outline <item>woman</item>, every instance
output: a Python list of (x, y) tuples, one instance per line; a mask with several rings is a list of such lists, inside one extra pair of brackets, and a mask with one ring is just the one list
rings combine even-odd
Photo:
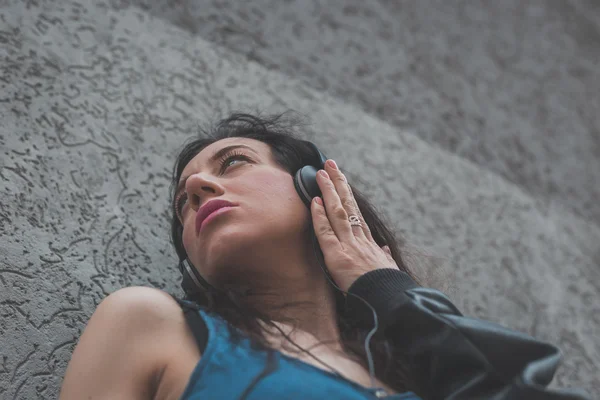
[[(284, 115), (265, 118), (244, 114), (235, 114), (220, 122), (206, 137), (185, 145), (174, 166), (171, 193), (173, 201), (172, 239), (180, 261), (186, 299), (180, 300), (157, 289), (131, 286), (112, 293), (98, 306), (80, 339), (68, 366), (60, 399), (358, 399), (585, 399), (583, 392), (547, 390), (560, 358), (558, 348), (489, 322), (464, 317), (441, 292), (419, 286), (405, 264), (397, 240), (363, 195), (348, 184), (342, 172), (311, 143), (298, 139)], [(313, 174), (323, 168), (327, 174)]]

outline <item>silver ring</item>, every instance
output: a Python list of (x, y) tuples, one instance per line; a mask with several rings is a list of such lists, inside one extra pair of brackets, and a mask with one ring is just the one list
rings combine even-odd
[(361, 226), (362, 228), (362, 224), (358, 216), (354, 215), (352, 215), (348, 217), (351, 226)]

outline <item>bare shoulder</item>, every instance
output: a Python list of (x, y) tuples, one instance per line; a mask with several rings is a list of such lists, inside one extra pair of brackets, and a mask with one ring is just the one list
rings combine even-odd
[(142, 370), (151, 364), (155, 366), (152, 371), (148, 371), (144, 375), (152, 377), (149, 384), (154, 395), (153, 399), (173, 399), (181, 396), (191, 373), (201, 356), (194, 337), (189, 327), (180, 304), (169, 294), (156, 288), (136, 286), (119, 289), (103, 300), (99, 307), (106, 307), (111, 319), (118, 321), (122, 320), (125, 324), (122, 329), (111, 324), (113, 329), (120, 329), (128, 332), (127, 336), (135, 339), (137, 347), (141, 345), (144, 353), (150, 357), (138, 370)]
[(180, 304), (169, 294), (158, 289), (143, 287), (129, 287), (118, 290), (104, 300), (118, 313), (124, 313), (123, 318), (128, 319), (128, 326), (138, 332), (137, 337), (150, 338), (146, 347), (147, 351), (156, 352), (154, 359), (158, 360), (159, 368), (154, 370), (150, 385), (153, 399), (176, 399), (180, 398), (201, 355), (194, 337), (189, 327)]
[(128, 398), (133, 399), (148, 398), (156, 389), (157, 381), (170, 363), (172, 351), (181, 338), (189, 335), (182, 309), (172, 296), (161, 290), (148, 287), (135, 286), (117, 290), (105, 298), (98, 306), (89, 321), (76, 347), (66, 372), (61, 393), (61, 399), (82, 398)]
[[(118, 336), (126, 340), (133, 338), (140, 343), (149, 343), (144, 351), (156, 353), (156, 357), (161, 360), (170, 355), (176, 345), (186, 338), (192, 337), (182, 309), (179, 303), (168, 293), (156, 288), (136, 286), (119, 289), (108, 296), (100, 303), (90, 322), (95, 318), (100, 322), (95, 327), (103, 331), (107, 330), (121, 332)], [(99, 328), (100, 324), (105, 325)]]
[(148, 323), (152, 325), (169, 322), (183, 319), (183, 314), (180, 306), (174, 298), (169, 294), (159, 289), (149, 287), (137, 286), (133, 286), (120, 289), (112, 293), (101, 302), (96, 312), (104, 312), (118, 316), (125, 316), (129, 317), (125, 322), (131, 323), (132, 321)]

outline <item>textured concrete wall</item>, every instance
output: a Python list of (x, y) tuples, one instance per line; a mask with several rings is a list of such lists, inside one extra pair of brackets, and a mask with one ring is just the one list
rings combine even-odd
[(521, 186), (544, 203), (559, 203), (581, 216), (600, 223), (600, 75), (600, 3), (596, 0), (509, 0), (478, 2), (467, 0), (400, 1), (396, 0), (241, 0), (192, 1), (131, 0), (136, 4), (212, 42), (222, 44), (271, 68), (280, 70), (319, 90), (325, 90), (400, 128), (409, 130), (428, 142), (446, 149), (497, 173)]
[[(600, 398), (598, 367), (600, 363), (600, 231), (591, 199), (596, 196), (597, 158), (593, 145), (598, 118), (587, 107), (572, 111), (573, 101), (554, 102), (549, 94), (569, 92), (577, 104), (599, 100), (590, 95), (598, 71), (585, 67), (578, 77), (557, 79), (551, 92), (540, 92), (542, 105), (518, 91), (535, 91), (539, 69), (558, 61), (551, 54), (560, 54), (561, 42), (543, 39), (548, 50), (523, 49), (520, 56), (541, 61), (481, 66), (483, 72), (501, 71), (494, 91), (480, 76), (443, 61), (450, 42), (476, 40), (464, 20), (446, 10), (453, 30), (429, 37), (418, 29), (403, 33), (413, 46), (397, 42), (394, 57), (420, 58), (413, 68), (431, 73), (431, 80), (400, 74), (387, 82), (406, 82), (406, 93), (397, 95), (367, 69), (360, 80), (348, 78), (344, 86), (343, 65), (323, 63), (318, 73), (299, 73), (302, 67), (283, 53), (283, 44), (271, 52), (267, 40), (281, 40), (295, 50), (303, 48), (300, 34), (264, 30), (263, 53), (284, 58), (277, 72), (233, 50), (216, 45), (208, 27), (189, 16), (187, 28), (173, 23), (178, 9), (100, 1), (23, 2), (14, 0), (1, 2), (0, 15), (0, 349), (0, 399), (55, 398), (73, 348), (95, 307), (108, 293), (125, 286), (141, 284), (178, 292), (178, 275), (168, 237), (167, 204), (168, 177), (176, 151), (193, 133), (196, 124), (234, 109), (297, 110), (310, 115), (314, 125), (306, 134), (344, 169), (352, 182), (370, 194), (398, 231), (414, 245), (445, 260), (444, 268), (455, 275), (452, 297), (465, 314), (485, 318), (553, 342), (563, 350), (564, 360), (553, 386), (580, 386)], [(488, 128), (479, 143), (526, 168), (556, 168), (539, 179), (561, 179), (579, 171), (570, 183), (575, 190), (557, 193), (537, 191), (533, 178), (513, 183), (500, 162), (488, 164), (456, 149), (473, 145), (469, 124), (479, 117)], [(394, 14), (411, 22), (400, 10), (386, 10), (375, 3), (347, 19), (328, 18), (359, 37), (370, 37), (355, 26), (382, 18), (381, 25), (403, 30), (405, 24), (394, 25)], [(549, 160), (540, 148), (557, 145), (561, 131), (545, 136), (556, 115), (568, 116), (573, 133), (567, 146)], [(232, 4), (212, 8), (215, 32), (239, 29), (244, 16)], [(315, 19), (340, 11), (320, 4), (320, 11), (300, 12), (299, 2), (289, 2), (298, 24), (323, 24)], [(408, 123), (376, 113), (381, 105), (377, 91), (393, 111), (398, 98), (415, 102), (402, 105)], [(500, 151), (494, 147), (494, 134), (517, 140), (536, 157), (525, 156), (509, 146)], [(377, 59), (352, 52), (353, 45), (331, 47), (350, 64)], [(327, 60), (326, 30), (312, 41), (316, 58)], [(526, 107), (547, 107), (548, 125), (536, 125)], [(559, 6), (549, 3), (536, 8), (541, 22)], [(593, 26), (594, 9), (588, 6), (578, 25)], [(397, 69), (397, 59), (379, 57), (382, 70)], [(493, 20), (492, 10), (475, 9), (473, 18)], [(491, 35), (486, 39), (507, 54), (502, 37)], [(262, 9), (262, 18), (280, 14), (283, 8)], [(585, 48), (580, 39), (571, 35), (571, 49)], [(457, 147), (437, 146), (453, 139), (465, 142)], [(457, 111), (444, 126), (444, 109)], [(583, 53), (570, 63), (587, 65)], [(430, 54), (416, 45), (432, 42)], [(377, 45), (394, 46), (391, 38)], [(330, 82), (322, 88), (313, 82)], [(535, 43), (536, 30), (528, 35)]]

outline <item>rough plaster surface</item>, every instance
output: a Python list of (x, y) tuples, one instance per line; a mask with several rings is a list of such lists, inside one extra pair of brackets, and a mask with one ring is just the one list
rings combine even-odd
[[(307, 86), (303, 80), (297, 80), (202, 39), (164, 19), (152, 17), (148, 11), (117, 2), (86, 1), (34, 2), (4, 1), (0, 10), (0, 199), (0, 399), (56, 398), (65, 369), (77, 340), (98, 303), (113, 290), (130, 285), (147, 285), (178, 293), (178, 275), (168, 237), (167, 202), (168, 177), (177, 148), (192, 135), (196, 124), (234, 109), (297, 110), (311, 116), (313, 124), (305, 137), (316, 142), (346, 173), (350, 181), (365, 193), (371, 193), (376, 204), (412, 245), (444, 259), (444, 269), (454, 274), (452, 298), (465, 314), (492, 320), (557, 344), (565, 355), (553, 387), (580, 386), (599, 399), (600, 329), (600, 230), (597, 225), (572, 213), (572, 209), (542, 198), (465, 158), (428, 143), (413, 129), (402, 129), (364, 111), (364, 107)], [(537, 128), (529, 125), (527, 135), (538, 135)]]
[(481, 2), (466, 0), (399, 1), (395, 0), (225, 0), (197, 1), (131, 0), (136, 4), (212, 42), (225, 45), (271, 68), (280, 70), (319, 90), (325, 90), (402, 129), (409, 129), (426, 141), (449, 150), (505, 177), (546, 203), (558, 202), (584, 217), (600, 222), (600, 77), (600, 3), (596, 0), (508, 0)]

